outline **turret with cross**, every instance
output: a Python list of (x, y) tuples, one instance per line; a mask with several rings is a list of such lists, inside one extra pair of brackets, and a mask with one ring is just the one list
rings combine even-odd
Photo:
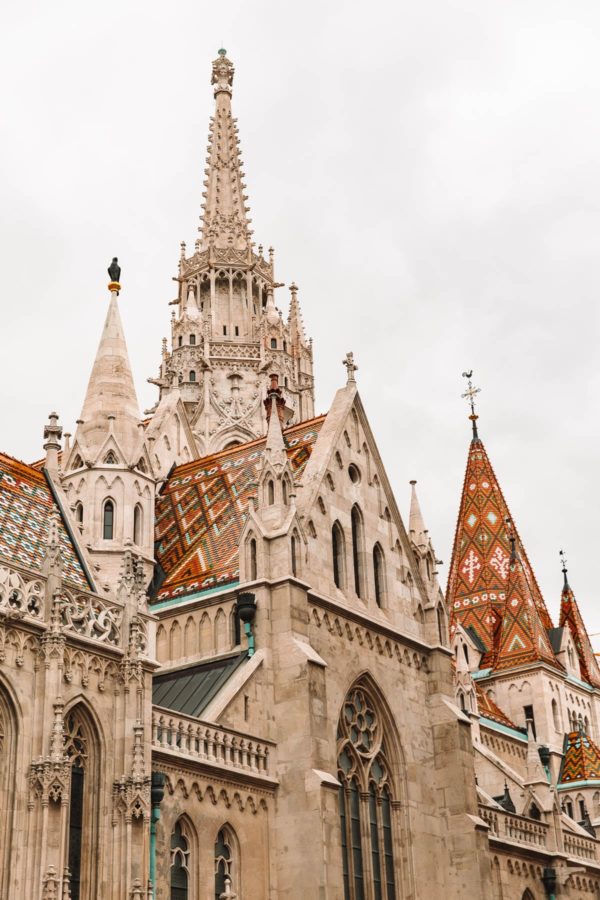
[(473, 370), (462, 373), (462, 376), (467, 379), (467, 390), (462, 394), (462, 398), (467, 399), (470, 405), (471, 413), (469, 417), (472, 423), (474, 441), (478, 440), (477, 423), (478, 416), (475, 411), (475, 398), (481, 389), (473, 386), (472, 380)]

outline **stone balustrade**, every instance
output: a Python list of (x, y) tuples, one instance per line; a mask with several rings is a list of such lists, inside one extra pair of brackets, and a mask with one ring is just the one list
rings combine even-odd
[(154, 748), (175, 751), (180, 754), (204, 762), (215, 763), (229, 768), (264, 776), (269, 776), (269, 759), (272, 743), (251, 739), (233, 731), (158, 707), (154, 707), (152, 721), (152, 744)]
[(547, 848), (547, 837), (549, 825), (543, 822), (534, 820), (527, 817), (509, 813), (504, 810), (479, 804), (479, 816), (488, 824), (490, 836), (515, 842), (543, 848)]
[(122, 615), (122, 608), (95, 595), (81, 592), (73, 593), (63, 589), (60, 599), (60, 615), (63, 628), (92, 639), (117, 647), (120, 643), (120, 627)]
[(594, 862), (598, 860), (598, 842), (591, 838), (588, 838), (568, 832), (563, 831), (564, 848), (566, 853), (570, 856), (580, 859)]

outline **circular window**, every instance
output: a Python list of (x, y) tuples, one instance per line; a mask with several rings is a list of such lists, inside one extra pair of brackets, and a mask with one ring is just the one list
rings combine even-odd
[(354, 484), (358, 484), (360, 482), (361, 478), (360, 472), (358, 468), (354, 464), (350, 464), (348, 468), (348, 473), (351, 480)]

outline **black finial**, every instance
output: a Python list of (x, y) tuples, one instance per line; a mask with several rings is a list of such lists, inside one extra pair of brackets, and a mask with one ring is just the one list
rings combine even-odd
[(112, 282), (119, 283), (120, 281), (121, 269), (118, 263), (118, 258), (114, 257), (111, 264), (107, 270)]
[(467, 390), (462, 395), (462, 397), (468, 400), (471, 410), (471, 414), (469, 417), (472, 423), (473, 436), (472, 441), (478, 441), (479, 439), (477, 428), (477, 421), (478, 417), (475, 411), (474, 399), (481, 389), (473, 387), (472, 380), (473, 370), (462, 373), (462, 376), (467, 379)]
[(561, 558), (563, 577), (564, 575), (564, 582), (563, 589), (568, 589), (569, 587), (567, 575), (567, 560), (565, 552), (561, 549), (559, 552), (560, 560)]
[(510, 563), (511, 565), (515, 563), (517, 558), (516, 549), (516, 537), (513, 530), (511, 520), (508, 516), (505, 520), (509, 540), (511, 547)]

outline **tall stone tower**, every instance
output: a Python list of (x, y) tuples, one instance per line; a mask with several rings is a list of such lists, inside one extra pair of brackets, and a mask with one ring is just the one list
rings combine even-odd
[(273, 248), (264, 256), (262, 244), (254, 248), (240, 155), (238, 130), (231, 106), (234, 66), (222, 49), (212, 67), (216, 114), (211, 119), (199, 238), (195, 242), (193, 254), (188, 256), (183, 242), (177, 278), (178, 292), (172, 317), (170, 352), (165, 345), (158, 379), (150, 379), (160, 390), (159, 406), (176, 390), (183, 402), (199, 456), (263, 435), (267, 429), (263, 403), (272, 373), (278, 376), (285, 400), (285, 422), (291, 424), (314, 416), (314, 398), (312, 349), (303, 328), (296, 284), (290, 285), (291, 297), (287, 322), (275, 303), (275, 290), (284, 286), (275, 280)]

